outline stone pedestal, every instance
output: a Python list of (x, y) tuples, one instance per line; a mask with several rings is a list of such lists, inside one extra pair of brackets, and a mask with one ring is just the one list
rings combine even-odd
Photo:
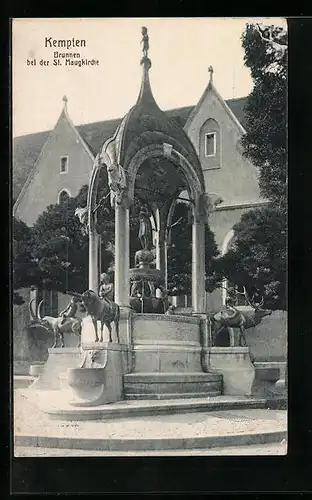
[(255, 377), (252, 390), (253, 395), (264, 397), (270, 397), (273, 393), (279, 394), (279, 388), (282, 388), (281, 395), (283, 392), (283, 387), (285, 387), (285, 372), (286, 362), (254, 362), (255, 370)]
[(123, 368), (121, 346), (116, 344), (108, 343), (109, 344), (94, 345), (92, 350), (86, 353), (89, 357), (89, 366), (85, 366), (77, 368), (69, 368), (67, 371), (67, 385), (71, 388), (72, 398), (70, 402), (73, 406), (95, 406), (120, 401), (123, 397)]
[(81, 354), (78, 348), (65, 348), (50, 348), (48, 351), (49, 354), (46, 362), (42, 368), (39, 376), (31, 386), (31, 389), (40, 390), (61, 390), (61, 384), (60, 375), (70, 367), (78, 367), (81, 360)]
[(252, 387), (255, 375), (255, 369), (250, 359), (249, 347), (213, 347), (207, 350), (209, 353), (209, 367), (223, 375), (223, 395), (248, 396), (252, 394)]
[(191, 317), (174, 315), (170, 316), (153, 314), (132, 314), (132, 341), (131, 345), (132, 357), (131, 373), (124, 375), (125, 395), (126, 399), (167, 399), (201, 397), (221, 395), (222, 385), (222, 375), (214, 373), (204, 373), (202, 365), (202, 351), (200, 330), (202, 318), (197, 316)]
[(40, 362), (42, 363), (31, 364), (29, 370), (29, 375), (33, 377), (38, 377), (42, 372), (44, 368), (44, 364), (46, 363)]

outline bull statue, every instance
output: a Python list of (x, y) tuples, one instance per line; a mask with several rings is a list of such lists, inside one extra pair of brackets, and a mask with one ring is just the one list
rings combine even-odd
[(73, 317), (64, 317), (61, 315), (57, 317), (47, 316), (41, 316), (41, 309), (43, 302), (43, 300), (40, 301), (37, 308), (36, 315), (33, 310), (32, 303), (37, 299), (33, 298), (29, 303), (29, 310), (32, 320), (49, 331), (53, 333), (54, 337), (54, 342), (51, 348), (56, 348), (59, 339), (60, 340), (62, 349), (65, 346), (64, 341), (64, 333), (72, 333), (78, 336), (79, 339), (77, 347), (80, 347), (81, 341), (81, 319)]
[(262, 308), (264, 301), (263, 296), (259, 303), (254, 302), (254, 295), (250, 300), (248, 297), (245, 286), (244, 289), (244, 294), (247, 304), (248, 305), (234, 306), (232, 299), (227, 299), (226, 306), (219, 312), (211, 316), (213, 332), (213, 337), (215, 340), (219, 332), (224, 328), (228, 329), (230, 341), (230, 346), (234, 346), (235, 342), (233, 328), (238, 328), (240, 332), (238, 343), (239, 346), (247, 346), (247, 343), (245, 335), (245, 330), (249, 328), (257, 326), (265, 316), (271, 315), (272, 310), (264, 309)]
[[(118, 305), (114, 302), (110, 300), (99, 297), (95, 292), (91, 290), (86, 290), (83, 294), (79, 295), (88, 315), (90, 315), (94, 326), (95, 332), (95, 341), (98, 342), (98, 341), (103, 342), (103, 325), (106, 326), (109, 332), (109, 342), (112, 342), (112, 330), (111, 323), (115, 322), (116, 335), (117, 339), (117, 343), (119, 343), (119, 329), (120, 309)], [(97, 321), (101, 322), (100, 340), (97, 331)]]

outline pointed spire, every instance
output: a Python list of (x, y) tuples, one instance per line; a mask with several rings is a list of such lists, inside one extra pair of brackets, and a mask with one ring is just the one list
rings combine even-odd
[(213, 82), (213, 73), (214, 71), (212, 66), (211, 65), (208, 67), (208, 71), (210, 74), (209, 83), (212, 84)]
[(66, 95), (64, 95), (62, 99), (63, 103), (64, 101), (63, 110), (66, 111), (67, 111), (67, 105), (68, 99)]
[(149, 43), (149, 38), (146, 27), (142, 27), (142, 37), (141, 44), (143, 44), (142, 53), (143, 51), (143, 56), (140, 62), (142, 66), (143, 70), (141, 88), (137, 103), (143, 100), (153, 101), (155, 104), (155, 100), (152, 93), (149, 78), (149, 71), (152, 65), (151, 61), (148, 57)]

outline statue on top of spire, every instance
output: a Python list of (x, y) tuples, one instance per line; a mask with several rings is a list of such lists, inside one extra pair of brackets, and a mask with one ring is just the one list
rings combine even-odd
[(143, 50), (142, 48), (143, 53), (143, 57), (148, 57), (149, 43), (149, 38), (147, 28), (143, 26), (141, 30), (142, 35), (142, 39), (141, 42), (143, 45)]

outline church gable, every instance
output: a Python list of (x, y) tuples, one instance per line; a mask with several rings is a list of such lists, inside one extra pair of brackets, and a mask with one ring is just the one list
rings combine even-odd
[(260, 198), (257, 170), (244, 156), (240, 141), (245, 131), (242, 125), (231, 109), (218, 93), (213, 85), (212, 77), (202, 97), (191, 113), (184, 127), (198, 154), (204, 174), (206, 191), (216, 193), (224, 200), (224, 205), (241, 203), (258, 202)]
[(93, 163), (93, 156), (85, 143), (73, 125), (67, 113), (66, 106), (66, 102), (64, 108), (54, 128), (49, 135), (44, 145), (36, 163), (31, 172), (14, 206), (14, 216), (21, 219), (28, 225), (33, 225), (39, 215), (45, 210), (48, 205), (58, 203), (61, 192), (65, 192), (72, 196), (76, 196), (83, 184), (89, 184), (89, 179)]

